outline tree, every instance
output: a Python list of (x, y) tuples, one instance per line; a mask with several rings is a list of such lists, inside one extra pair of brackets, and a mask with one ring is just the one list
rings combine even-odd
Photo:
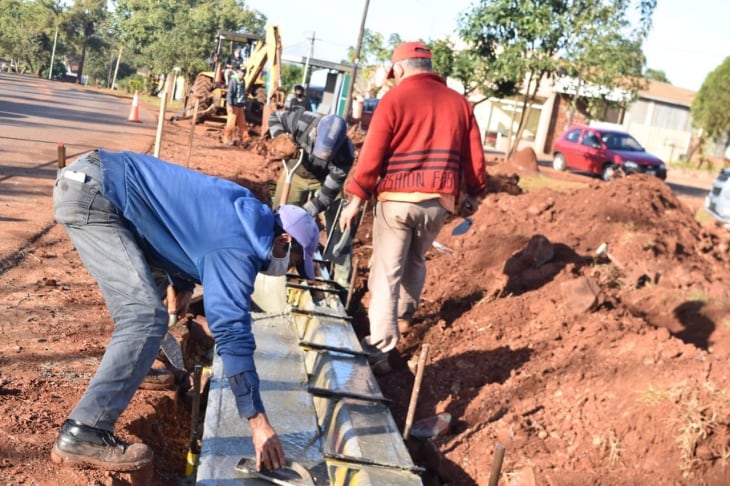
[(191, 81), (198, 73), (208, 69), (207, 60), (211, 52), (215, 48), (218, 30), (240, 31), (263, 35), (266, 19), (261, 13), (245, 8), (245, 2), (234, 0), (171, 0), (164, 2), (150, 2), (146, 0), (119, 0), (116, 5), (115, 14), (120, 40), (128, 57), (132, 59), (135, 64), (148, 66), (152, 72), (167, 73), (174, 67), (180, 67)]
[(730, 136), (730, 57), (727, 57), (717, 68), (707, 75), (699, 91), (693, 100), (691, 107), (692, 120), (695, 127), (702, 129), (702, 138), (708, 138), (718, 141), (725, 137)]
[(296, 64), (285, 63), (281, 65), (282, 75), (282, 83), (283, 87), (289, 91), (297, 84), (303, 84), (302, 79), (304, 72), (304, 67)]
[[(363, 33), (358, 66), (356, 85), (360, 93), (366, 93), (366, 96), (370, 97), (371, 84), (369, 81), (372, 77), (375, 70), (379, 67), (389, 65), (392, 51), (398, 45), (403, 42), (398, 34), (391, 34), (386, 41), (384, 35), (366, 28)], [(348, 62), (354, 65), (355, 47), (350, 45), (347, 52), (347, 58), (344, 62)]]
[(647, 68), (644, 73), (644, 77), (648, 79), (665, 83), (671, 84), (665, 72), (666, 71), (649, 68)]
[(80, 57), (77, 74), (77, 83), (82, 83), (84, 65), (88, 49), (97, 51), (103, 48), (105, 42), (101, 35), (101, 27), (107, 19), (108, 14), (105, 0), (76, 0), (66, 13), (63, 25), (68, 41), (74, 45), (77, 53)]
[[(610, 83), (605, 85), (612, 87), (630, 77), (641, 74), (640, 69), (643, 59), (640, 46), (651, 24), (651, 16), (657, 0), (639, 0), (639, 27), (632, 30), (628, 21), (629, 2), (625, 0), (607, 3), (601, 0), (481, 0), (459, 19), (459, 33), (468, 46), (462, 62), (461, 74), (467, 79), (466, 88), (482, 85), (481, 93), (491, 93), (502, 96), (519, 90), (523, 92), (522, 109), (514, 146), (518, 142), (524, 129), (528, 108), (534, 101), (542, 81), (549, 77), (556, 78), (562, 75), (577, 76), (583, 83)], [(632, 81), (626, 86), (636, 89)]]
[(56, 23), (56, 18), (61, 9), (60, 5), (56, 1), (48, 0), (24, 1), (20, 0), (0, 0), (0, 51), (11, 58), (15, 67), (16, 71), (23, 73), (28, 71), (38, 73), (45, 67), (49, 66)]

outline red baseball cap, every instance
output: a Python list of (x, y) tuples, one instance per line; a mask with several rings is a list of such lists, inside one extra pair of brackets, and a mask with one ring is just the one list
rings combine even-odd
[(413, 42), (408, 42), (400, 44), (394, 49), (391, 60), (392, 62), (391, 66), (387, 74), (387, 78), (389, 79), (394, 77), (393, 66), (394, 68), (395, 63), (406, 59), (419, 58), (428, 59), (432, 59), (432, 55), (430, 49), (425, 44), (415, 41)]

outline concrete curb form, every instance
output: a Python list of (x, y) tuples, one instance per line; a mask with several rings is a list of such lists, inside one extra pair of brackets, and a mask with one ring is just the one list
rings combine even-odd
[[(280, 436), (287, 458), (306, 467), (319, 484), (365, 485), (376, 484), (421, 485), (420, 468), (414, 465), (398, 429), (364, 355), (362, 349), (338, 298), (333, 294), (315, 304), (308, 290), (288, 288), (287, 297), (288, 310), (282, 313), (256, 313), (252, 314), (257, 344), (255, 358), (261, 381), (261, 393), (270, 420)], [(261, 480), (247, 477), (234, 469), (241, 457), (254, 457), (254, 451), (247, 422), (239, 417), (220, 359), (215, 355), (196, 481), (199, 485), (229, 484), (263, 484)]]

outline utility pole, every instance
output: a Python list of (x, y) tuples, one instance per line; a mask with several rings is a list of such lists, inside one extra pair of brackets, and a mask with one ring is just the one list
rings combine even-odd
[(109, 88), (112, 90), (114, 89), (114, 85), (116, 81), (119, 66), (123, 48), (123, 46), (120, 46), (119, 53), (117, 57), (117, 59), (113, 78), (111, 84)]
[(308, 89), (308, 73), (309, 69), (310, 61), (313, 56), (315, 37), (315, 32), (312, 32), (312, 36), (310, 40), (310, 46), (303, 73), (302, 83), (305, 87), (305, 89)]
[(365, 4), (362, 16), (359, 33), (354, 55), (354, 59), (351, 77), (351, 81), (348, 87), (348, 93), (346, 99), (344, 114), (343, 118), (348, 121), (352, 104), (352, 99), (354, 87), (356, 81), (357, 71), (364, 32), (366, 19), (369, 6), (369, 0), (365, 0)]
[(49, 75), (48, 79), (51, 80), (52, 78), (53, 66), (57, 41), (58, 33), (58, 27), (56, 27), (52, 52), (51, 60), (49, 70)]

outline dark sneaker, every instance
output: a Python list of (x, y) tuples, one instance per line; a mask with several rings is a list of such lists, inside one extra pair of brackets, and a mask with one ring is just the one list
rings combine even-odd
[(119, 439), (111, 432), (87, 426), (73, 420), (67, 420), (64, 424), (51, 452), (51, 459), (56, 463), (68, 466), (91, 466), (110, 471), (134, 471), (142, 468), (150, 464), (153, 458), (153, 451), (146, 444), (129, 444)]
[(382, 355), (378, 357), (369, 359), (370, 366), (373, 373), (377, 376), (382, 376), (391, 373), (392, 368), (389, 362), (388, 356), (386, 353), (382, 353)]
[(174, 388), (176, 381), (175, 375), (171, 371), (164, 369), (152, 368), (140, 385), (139, 389), (156, 390), (168, 390)]

